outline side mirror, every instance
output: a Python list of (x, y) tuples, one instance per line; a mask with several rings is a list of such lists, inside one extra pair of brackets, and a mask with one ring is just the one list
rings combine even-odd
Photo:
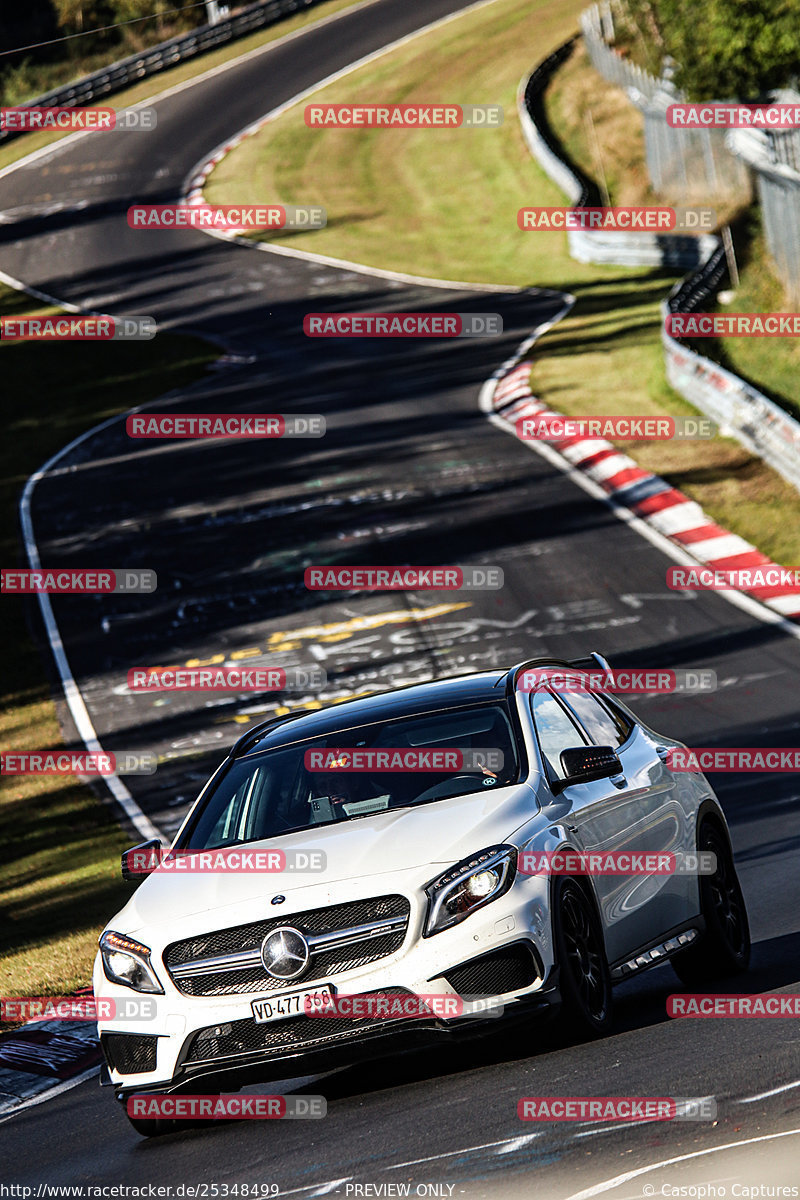
[(124, 880), (138, 882), (157, 868), (163, 859), (161, 839), (151, 839), (123, 852), (121, 858), (121, 872)]
[(565, 778), (554, 781), (551, 788), (555, 792), (573, 785), (622, 774), (622, 764), (615, 750), (609, 746), (583, 746), (565, 749), (560, 756), (561, 766), (565, 774)]

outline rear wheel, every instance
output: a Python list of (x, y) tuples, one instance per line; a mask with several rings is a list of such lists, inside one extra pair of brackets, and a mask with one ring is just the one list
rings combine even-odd
[(744, 898), (735, 868), (733, 856), (726, 837), (716, 825), (706, 821), (701, 827), (698, 843), (698, 851), (712, 851), (716, 856), (715, 874), (700, 876), (701, 911), (705, 921), (705, 932), (690, 946), (673, 957), (671, 961), (676, 974), (685, 985), (690, 986), (712, 982), (722, 977), (745, 971), (749, 964), (751, 946), (748, 920)]
[(601, 924), (593, 902), (581, 885), (571, 879), (560, 877), (557, 882), (554, 900), (554, 930), (564, 1017), (568, 1024), (570, 1035), (599, 1036), (608, 1032), (612, 1024), (612, 989)]

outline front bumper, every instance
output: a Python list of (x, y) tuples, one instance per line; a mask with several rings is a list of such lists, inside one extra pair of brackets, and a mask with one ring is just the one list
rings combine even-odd
[[(359, 1019), (359, 1027), (321, 1035), (313, 1042), (293, 1046), (286, 1044), (274, 1051), (253, 1050), (191, 1062), (189, 1055), (198, 1033), (191, 1035), (183, 1042), (172, 1080), (152, 1083), (137, 1082), (139, 1077), (128, 1076), (124, 1083), (114, 1082), (108, 1070), (104, 1070), (101, 1084), (115, 1087), (116, 1097), (120, 1102), (135, 1093), (164, 1094), (190, 1090), (201, 1081), (215, 1093), (228, 1089), (236, 1090), (247, 1084), (270, 1082), (352, 1066), (377, 1056), (401, 1054), (488, 1037), (496, 1033), (501, 1022), (505, 1027), (552, 1015), (560, 1006), (561, 998), (557, 983), (551, 978), (547, 986), (519, 1000), (501, 1017), (470, 1017), (446, 1021), (438, 1018), (383, 1020), (374, 1024)], [(333, 1023), (314, 1018), (319, 1024)]]
[[(497, 997), (504, 1016), (365, 1018), (289, 1017), (265, 1024), (256, 1024), (250, 1003), (259, 993), (199, 996), (180, 993), (159, 962), (169, 938), (153, 949), (152, 960), (166, 992), (151, 999), (156, 1012), (148, 1019), (97, 1022), (108, 1069), (108, 1080), (120, 1097), (136, 1092), (167, 1092), (183, 1089), (198, 1079), (213, 1080), (213, 1086), (241, 1086), (242, 1082), (284, 1079), (355, 1063), (361, 1058), (489, 1034), (509, 1017), (545, 1013), (559, 1002), (555, 978), (546, 879), (521, 876), (508, 893), (456, 926), (428, 938), (422, 937), (426, 902), (417, 891), (402, 889), (412, 905), (404, 943), (398, 950), (364, 966), (320, 979), (342, 996), (368, 993)], [(94, 979), (95, 996), (126, 1002), (134, 993), (107, 980), (97, 957)], [(127, 1062), (113, 1048), (115, 1037), (146, 1039), (151, 1055), (135, 1053)], [(532, 965), (527, 977), (509, 965), (518, 949), (524, 948)], [(294, 991), (306, 986), (301, 979), (285, 990)], [(492, 971), (475, 968), (491, 959)], [(147, 940), (148, 930), (136, 935)]]

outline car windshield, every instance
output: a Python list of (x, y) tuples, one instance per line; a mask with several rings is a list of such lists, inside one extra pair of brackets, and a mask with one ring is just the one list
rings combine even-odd
[(276, 837), (284, 834), (474, 792), (495, 789), (517, 781), (519, 769), (514, 736), (506, 710), (500, 704), (390, 720), (340, 731), (234, 761), (207, 797), (179, 843), (182, 849), (207, 850)]

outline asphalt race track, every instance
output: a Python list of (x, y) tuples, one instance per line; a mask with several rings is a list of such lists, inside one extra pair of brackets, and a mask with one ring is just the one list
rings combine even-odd
[[(664, 554), (528, 448), (489, 423), (478, 407), (479, 388), (533, 328), (556, 314), (563, 300), (553, 292), (483, 292), (408, 284), (229, 244), (193, 231), (135, 233), (124, 221), (129, 202), (174, 202), (192, 168), (226, 138), (315, 82), (420, 26), (467, 6), (450, 0), (381, 0), (158, 101), (158, 128), (150, 134), (97, 134), (74, 141), (0, 179), (0, 270), (57, 298), (112, 313), (153, 315), (161, 325), (213, 337), (239, 358), (167, 404), (176, 411), (322, 413), (327, 437), (283, 442), (131, 442), (121, 419), (81, 442), (35, 488), (32, 514), (41, 560), (48, 565), (154, 567), (160, 584), (153, 596), (54, 598), (54, 610), (72, 669), (104, 747), (155, 750), (169, 759), (156, 775), (126, 778), (138, 806), (169, 835), (224, 749), (255, 718), (275, 712), (281, 698), (130, 695), (124, 686), (129, 667), (188, 664), (248, 649), (247, 665), (320, 665), (329, 676), (322, 700), (549, 653), (570, 658), (598, 648), (617, 666), (711, 667), (720, 681), (715, 695), (647, 697), (633, 704), (647, 722), (694, 745), (793, 746), (798, 740), (800, 641), (719, 597), (667, 591)], [(571, 1046), (556, 1029), (530, 1027), (456, 1049), (392, 1059), (285, 1086), (328, 1097), (328, 1118), (318, 1124), (233, 1122), (141, 1141), (95, 1078), (3, 1122), (0, 1155), (16, 1183), (275, 1183), (283, 1195), (356, 1195), (353, 1185), (453, 1184), (452, 1196), (567, 1196), (639, 1167), (739, 1142), (749, 1145), (698, 1157), (607, 1189), (608, 1196), (642, 1196), (645, 1183), (696, 1184), (705, 1178), (798, 1184), (800, 1173), (800, 1097), (800, 1033), (787, 1021), (669, 1021), (664, 1004), (678, 982), (666, 965), (617, 990), (616, 1033), (600, 1042)], [(755, 943), (752, 972), (733, 989), (796, 991), (800, 983), (800, 790), (792, 775), (712, 776), (731, 825)], [(327, 597), (303, 589), (303, 565), (335, 559), (342, 562), (498, 564), (506, 574), (503, 591)], [(615, 1127), (525, 1125), (515, 1114), (523, 1094), (716, 1096), (719, 1122)], [(332, 310), (500, 311), (503, 337), (410, 342), (306, 339), (301, 328), (305, 312)]]

